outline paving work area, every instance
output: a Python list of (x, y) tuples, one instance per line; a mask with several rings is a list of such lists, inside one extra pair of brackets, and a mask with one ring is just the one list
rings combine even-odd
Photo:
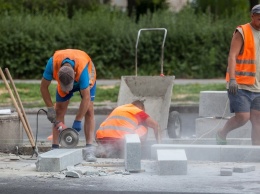
[[(0, 153), (0, 167), (1, 171), (0, 178), (0, 184), (8, 190), (10, 179), (12, 182), (11, 187), (14, 188), (26, 187), (27, 190), (38, 191), (42, 191), (50, 193), (64, 190), (71, 191), (77, 191), (77, 193), (153, 193), (260, 193), (260, 162), (244, 162), (202, 161), (189, 159), (190, 155), (187, 154), (187, 173), (184, 175), (158, 175), (158, 163), (156, 159), (152, 160), (141, 160), (141, 170), (137, 172), (130, 172), (125, 170), (125, 163), (124, 159), (110, 159), (98, 158), (97, 162), (93, 163), (88, 163), (83, 160), (74, 165), (68, 165), (65, 169), (58, 172), (38, 172), (36, 166), (37, 158), (26, 156), (18, 156), (11, 154)], [(248, 146), (248, 149), (260, 149), (258, 146)], [(223, 150), (225, 146), (216, 146), (215, 149)], [(244, 152), (241, 152), (241, 158), (243, 158)], [(183, 148), (186, 145), (178, 145)], [(239, 150), (239, 145), (236, 149)], [(28, 183), (33, 182), (33, 184)]]
[[(54, 153), (55, 150), (49, 151), (50, 145), (38, 144), (39, 151), (40, 156), (31, 158), (30, 155), (22, 155), (18, 156), (12, 154), (0, 153), (0, 177), (1, 193), (49, 193), (47, 194), (56, 193), (118, 193), (260, 193), (260, 147), (248, 144), (240, 143), (224, 146), (214, 145), (214, 137), (208, 140), (202, 139), (199, 140), (193, 139), (182, 140), (184, 139), (168, 140), (167, 145), (164, 137), (162, 144), (156, 144), (152, 142), (144, 148), (148, 157), (142, 156), (140, 162), (140, 169), (133, 171), (128, 169), (130, 164), (126, 163), (125, 159), (111, 159), (98, 158), (97, 162), (93, 163), (88, 163), (83, 160), (81, 154), (82, 144), (73, 149), (64, 150), (62, 149)], [(126, 157), (127, 159), (140, 159), (140, 157)], [(134, 166), (139, 168), (139, 165)]]

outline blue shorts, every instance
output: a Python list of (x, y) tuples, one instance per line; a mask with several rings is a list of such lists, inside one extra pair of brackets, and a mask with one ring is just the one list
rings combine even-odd
[[(74, 92), (80, 92), (80, 90), (77, 86), (76, 88), (73, 88), (65, 97), (61, 97), (58, 93), (57, 89), (56, 92), (56, 102), (64, 102), (68, 100), (70, 100), (70, 99), (73, 95)], [(90, 93), (91, 101), (94, 101), (95, 97), (96, 89), (96, 81), (94, 85), (90, 90)]]
[(228, 95), (230, 103), (230, 111), (231, 113), (246, 112), (250, 112), (251, 108), (252, 109), (260, 111), (260, 93), (252, 92), (245, 90), (239, 89), (237, 93), (238, 94), (233, 95), (228, 92)]

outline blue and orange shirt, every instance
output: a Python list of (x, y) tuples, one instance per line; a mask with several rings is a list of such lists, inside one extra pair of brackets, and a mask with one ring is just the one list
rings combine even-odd
[(95, 84), (96, 78), (96, 73), (94, 65), (91, 59), (84, 51), (73, 49), (68, 49), (64, 50), (60, 50), (56, 51), (52, 57), (48, 60), (45, 70), (43, 74), (44, 79), (50, 81), (54, 78), (58, 83), (57, 89), (60, 96), (63, 97), (67, 94), (61, 90), (58, 77), (58, 72), (60, 68), (61, 68), (63, 64), (68, 63), (72, 66), (75, 72), (74, 85), (73, 89), (77, 88), (81, 90), (86, 88), (90, 86), (91, 87)]

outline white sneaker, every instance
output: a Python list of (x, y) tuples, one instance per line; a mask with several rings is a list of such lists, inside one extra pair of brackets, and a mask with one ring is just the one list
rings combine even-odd
[(95, 147), (93, 146), (89, 147), (87, 147), (83, 149), (82, 148), (83, 159), (88, 162), (96, 162), (97, 159), (95, 155)]

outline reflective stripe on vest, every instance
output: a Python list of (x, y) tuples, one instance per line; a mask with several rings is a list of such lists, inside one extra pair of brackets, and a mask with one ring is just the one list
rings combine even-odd
[(108, 126), (106, 125), (99, 128), (99, 130), (112, 130), (110, 129), (117, 130), (126, 131), (130, 133), (135, 133), (135, 128), (136, 130), (138, 126), (137, 123), (136, 123), (130, 119), (126, 117), (122, 116), (111, 116), (113, 117), (108, 117), (110, 118), (106, 119), (106, 122), (110, 120), (117, 119), (124, 120), (131, 124), (133, 126), (132, 128), (120, 126), (112, 126), (108, 125)]
[[(249, 23), (247, 24), (239, 26), (242, 28), (244, 35), (244, 44), (244, 48), (243, 53), (238, 55), (236, 60), (235, 75), (236, 80), (238, 84), (252, 85), (255, 84), (256, 67), (255, 52), (255, 47), (253, 33), (250, 25)], [(229, 82), (230, 78), (229, 72), (229, 68), (227, 68), (226, 79), (227, 82)]]
[(122, 105), (113, 110), (105, 121), (101, 123), (100, 127), (99, 128), (96, 133), (96, 138), (98, 139), (110, 137), (108, 138), (124, 138), (125, 134), (138, 134), (140, 137), (147, 133), (147, 128), (142, 125), (138, 125), (139, 123), (135, 115), (142, 111), (142, 110), (131, 104), (125, 104), (127, 105)]

